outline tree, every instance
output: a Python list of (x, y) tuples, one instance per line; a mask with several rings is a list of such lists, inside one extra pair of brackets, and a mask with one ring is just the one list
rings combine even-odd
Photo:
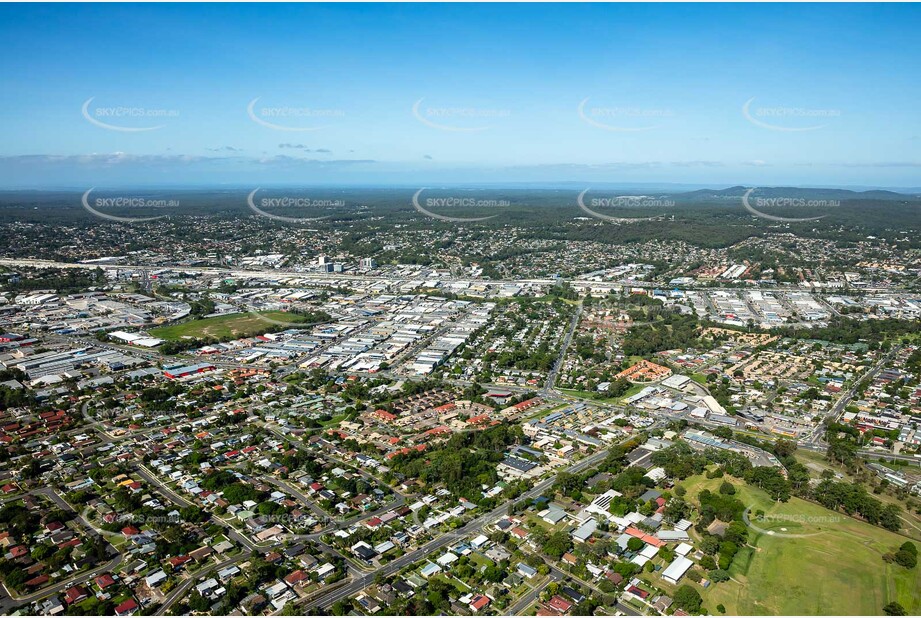
[(897, 602), (891, 602), (883, 607), (883, 610), (886, 615), (895, 616), (902, 616), (906, 615), (906, 611), (902, 605)]
[(673, 597), (674, 603), (680, 608), (685, 610), (690, 613), (696, 613), (700, 608), (702, 603), (702, 599), (697, 590), (686, 584), (678, 588)]
[(724, 481), (720, 487), (719, 492), (724, 495), (735, 495), (736, 491), (735, 487), (730, 483), (728, 481)]
[(891, 531), (896, 532), (901, 529), (901, 521), (900, 517), (901, 509), (897, 504), (888, 504), (883, 509), (879, 517), (879, 525)]
[(209, 609), (210, 605), (209, 601), (201, 595), (198, 591), (194, 591), (190, 597), (188, 603), (190, 609), (200, 612), (205, 612)]
[(552, 534), (546, 541), (543, 546), (543, 549), (546, 554), (556, 559), (560, 558), (571, 548), (571, 543), (569, 535), (561, 531), (559, 531)]
[(724, 537), (725, 541), (730, 541), (739, 545), (743, 545), (747, 542), (748, 528), (742, 521), (733, 521), (728, 527), (725, 532)]
[(702, 539), (700, 545), (700, 549), (706, 554), (710, 555), (714, 554), (718, 551), (720, 543), (718, 537), (712, 535), (708, 535)]
[(734, 543), (730, 541), (725, 541), (720, 544), (720, 547), (718, 561), (719, 568), (725, 570), (729, 568), (735, 555), (738, 551), (738, 546)]
[(502, 568), (496, 565), (489, 565), (483, 572), (484, 579), (491, 582), (496, 583), (502, 580), (506, 575)]
[(710, 579), (715, 582), (719, 582), (728, 581), (730, 578), (730, 574), (725, 570), (721, 569), (717, 569), (710, 572)]
[(914, 568), (917, 564), (917, 555), (908, 550), (901, 549), (894, 554), (894, 561), (898, 564), (908, 569)]
[(764, 490), (775, 500), (785, 502), (790, 499), (791, 492), (790, 483), (777, 469), (772, 467), (760, 466), (751, 469), (746, 475), (747, 482)]
[(675, 497), (669, 501), (663, 513), (665, 519), (670, 522), (677, 522), (688, 515), (690, 508), (686, 501), (679, 497)]
[(644, 543), (640, 538), (633, 537), (628, 540), (627, 546), (629, 550), (635, 552), (640, 550), (644, 547)]

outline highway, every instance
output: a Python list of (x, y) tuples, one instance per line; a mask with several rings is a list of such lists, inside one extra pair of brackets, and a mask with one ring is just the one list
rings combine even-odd
[[(34, 268), (79, 269), (89, 270), (146, 272), (175, 271), (185, 273), (235, 278), (263, 278), (275, 280), (281, 277), (286, 277), (323, 282), (359, 281), (397, 283), (409, 281), (411, 277), (405, 276), (359, 274), (348, 272), (331, 274), (287, 268), (241, 269), (176, 265), (140, 265), (69, 262), (26, 258), (0, 258), (0, 265), (16, 268), (29, 267)], [(475, 282), (496, 285), (516, 284), (551, 285), (559, 283), (561, 278), (483, 279), (473, 277), (439, 276), (438, 280), (448, 282)], [(594, 281), (576, 278), (567, 280), (577, 285), (589, 285), (593, 288), (618, 290), (626, 286), (637, 288), (664, 288), (668, 284), (627, 279), (611, 281)], [(693, 290), (752, 291), (752, 286), (715, 287), (711, 285), (681, 285), (682, 290)], [(770, 291), (784, 291), (802, 292), (805, 288), (792, 284), (778, 284), (770, 287)], [(892, 292), (892, 287), (862, 287), (865, 292)]]

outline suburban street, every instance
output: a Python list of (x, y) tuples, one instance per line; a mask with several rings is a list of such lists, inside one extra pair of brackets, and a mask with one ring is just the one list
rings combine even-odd
[[(532, 488), (514, 500), (510, 500), (498, 506), (488, 513), (478, 517), (451, 533), (442, 535), (392, 561), (374, 572), (387, 576), (397, 572), (404, 567), (460, 539), (477, 534), (486, 526), (506, 515), (510, 505), (521, 500), (533, 499), (539, 496), (552, 486), (556, 479), (554, 475), (539, 482)], [(327, 608), (339, 600), (356, 594), (367, 585), (370, 574), (354, 580), (345, 586), (327, 595), (319, 597), (305, 604), (307, 608), (318, 607)], [(596, 465), (605, 459), (608, 454), (607, 448), (595, 453), (566, 468), (565, 472), (576, 473)]]

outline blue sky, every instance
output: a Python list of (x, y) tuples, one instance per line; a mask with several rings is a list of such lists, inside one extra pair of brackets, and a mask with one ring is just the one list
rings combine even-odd
[(921, 187), (921, 123), (918, 116), (921, 8), (908, 5), (545, 5), (103, 5), (1, 5), (0, 31), (5, 50), (0, 66), (0, 188), (108, 185), (397, 184), (515, 182), (580, 182)]

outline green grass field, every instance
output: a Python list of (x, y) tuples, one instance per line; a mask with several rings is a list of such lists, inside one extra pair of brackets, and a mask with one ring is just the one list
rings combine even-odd
[[(732, 580), (699, 589), (709, 611), (714, 614), (718, 604), (724, 604), (727, 614), (758, 615), (881, 615), (883, 606), (891, 601), (898, 601), (910, 615), (921, 613), (921, 566), (908, 570), (882, 560), (883, 553), (890, 552), (906, 541), (905, 537), (828, 510), (820, 506), (795, 498), (786, 503), (774, 503), (764, 492), (747, 486), (741, 481), (733, 480), (739, 499), (754, 512), (761, 508), (768, 516), (769, 520), (754, 522), (764, 533), (750, 529), (749, 543), (753, 549), (738, 554), (730, 569)], [(698, 492), (705, 488), (716, 491), (723, 479), (706, 479), (700, 474), (681, 483), (688, 489), (688, 498), (696, 503)]]
[[(885, 504), (897, 504), (903, 508), (902, 519), (904, 526), (902, 533), (914, 539), (921, 549), (921, 514), (906, 508), (904, 501), (887, 493), (874, 494), (874, 496)], [(796, 453), (796, 458), (810, 469), (812, 476), (819, 476), (823, 470), (831, 470), (842, 475), (847, 480), (854, 482), (855, 478), (842, 466), (829, 463), (822, 454), (799, 449)], [(909, 466), (914, 465), (909, 462)]]
[(277, 322), (289, 323), (293, 325), (304, 322), (308, 319), (298, 314), (279, 311), (268, 311), (261, 313), (236, 313), (189, 321), (173, 325), (154, 328), (149, 331), (151, 336), (167, 340), (180, 340), (186, 338), (202, 339), (207, 338), (214, 338), (220, 340), (225, 340), (256, 335), (264, 333), (275, 327)]
[(341, 421), (345, 420), (349, 415), (344, 413), (343, 414), (335, 415), (330, 419), (326, 421), (321, 421), (320, 425), (325, 428), (338, 426)]
[(623, 404), (623, 400), (639, 392), (650, 384), (633, 384), (626, 392), (625, 394), (618, 397), (614, 397), (594, 398), (595, 392), (561, 388), (559, 390), (568, 395), (582, 399), (604, 403), (609, 403), (619, 405)]
[(594, 399), (595, 392), (572, 389), (560, 388), (559, 391), (569, 395), (581, 399), (604, 402), (613, 402), (618, 401), (618, 399), (612, 398), (606, 398)]

